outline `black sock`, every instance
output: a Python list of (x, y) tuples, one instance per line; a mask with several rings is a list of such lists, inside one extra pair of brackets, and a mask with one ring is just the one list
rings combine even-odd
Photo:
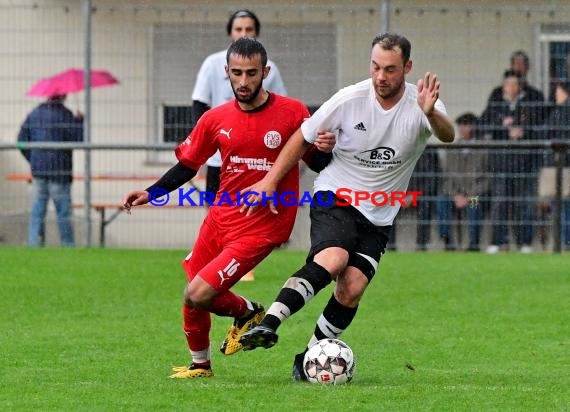
[(284, 320), (301, 309), (305, 304), (332, 281), (330, 273), (320, 265), (314, 262), (309, 262), (287, 280), (274, 302), (269, 308), (265, 317), (261, 323), (262, 325), (276, 330)]
[(358, 307), (352, 308), (347, 307), (338, 302), (333, 293), (317, 322), (314, 332), (314, 337), (318, 340), (329, 338), (337, 338), (349, 327), (356, 314)]

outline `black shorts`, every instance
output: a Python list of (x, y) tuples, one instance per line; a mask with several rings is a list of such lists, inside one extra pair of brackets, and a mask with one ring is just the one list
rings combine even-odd
[(220, 184), (220, 179), (221, 167), (207, 166), (206, 181), (206, 186), (205, 190), (212, 193), (216, 194), (219, 188)]
[[(311, 247), (307, 261), (310, 262), (317, 253), (329, 247), (341, 247), (349, 252), (349, 266), (353, 266), (361, 270), (370, 281), (375, 273), (388, 241), (392, 226), (375, 226), (351, 205), (338, 206), (335, 202), (346, 203), (335, 196), (333, 192), (319, 192), (314, 195), (314, 204), (310, 208), (311, 231), (310, 229)], [(333, 203), (329, 206), (322, 206), (329, 203)]]

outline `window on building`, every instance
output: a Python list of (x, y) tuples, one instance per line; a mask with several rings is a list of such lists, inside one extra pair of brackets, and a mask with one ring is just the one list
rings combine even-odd
[(545, 92), (546, 97), (551, 101), (553, 100), (553, 92), (556, 82), (561, 81), (570, 81), (570, 24), (548, 24), (541, 26), (539, 38), (539, 52), (538, 61), (543, 63), (537, 66), (540, 81), (542, 88)]
[[(191, 129), (191, 96), (197, 74), (202, 62), (209, 54), (227, 48), (228, 39), (223, 32), (224, 26), (217, 24), (156, 24), (152, 30), (152, 49), (151, 68), (152, 78), (150, 102), (154, 115), (151, 120), (153, 133), (149, 138), (149, 142), (179, 142), (187, 136)], [(285, 83), (289, 95), (299, 99), (306, 103), (312, 111), (337, 90), (337, 58), (336, 49), (329, 46), (336, 43), (336, 27), (323, 23), (304, 23), (300, 24), (276, 25), (264, 24), (261, 40), (268, 51), (269, 56), (278, 66)], [(161, 153), (154, 153), (156, 160), (160, 161)]]

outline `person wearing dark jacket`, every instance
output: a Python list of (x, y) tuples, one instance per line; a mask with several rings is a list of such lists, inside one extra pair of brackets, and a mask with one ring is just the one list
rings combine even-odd
[[(536, 192), (536, 177), (542, 162), (542, 155), (528, 150), (516, 149), (494, 150), (489, 154), (488, 161), (489, 172), (493, 177), (491, 184), (491, 219), (493, 226), (491, 243), (487, 249), (487, 253), (495, 253), (501, 250), (505, 251), (509, 250), (509, 227), (511, 225), (517, 247), (524, 253), (532, 252), (534, 209), (533, 198)], [(538, 130), (544, 122), (544, 112), (522, 90), (522, 80), (518, 72), (510, 70), (504, 72), (503, 89), (503, 96), (501, 100), (489, 102), (479, 121), (478, 128), (485, 138), (498, 141), (511, 142), (536, 139)]]
[[(536, 102), (540, 106), (545, 107), (545, 98), (544, 93), (529, 84), (527, 80), (527, 74), (530, 68), (530, 63), (528, 55), (523, 50), (517, 50), (511, 54), (510, 61), (510, 70), (514, 71), (520, 78), (522, 92), (527, 97), (529, 101)], [(495, 87), (489, 96), (488, 101), (491, 102), (501, 101), (503, 97), (503, 85)]]
[[(72, 219), (71, 188), (72, 178), (72, 150), (42, 149), (28, 149), (24, 147), (21, 151), (23, 155), (30, 164), (33, 184), (32, 207), (28, 231), (28, 240), (29, 246), (36, 247), (43, 246), (45, 241), (45, 219), (49, 198), (53, 200), (57, 216), (57, 221), (62, 246), (71, 247), (75, 246)], [(50, 96), (49, 98), (34, 109), (26, 118), (18, 134), (18, 142), (40, 142), (44, 143), (63, 142), (75, 142), (83, 140), (83, 117), (81, 113), (74, 115), (69, 109), (64, 106), (65, 95)]]

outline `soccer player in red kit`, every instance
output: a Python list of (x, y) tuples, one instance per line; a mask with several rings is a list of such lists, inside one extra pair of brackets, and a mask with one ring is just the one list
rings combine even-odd
[[(152, 200), (154, 188), (169, 192), (179, 187), (195, 176), (202, 164), (219, 149), (222, 156), (222, 168), (220, 189), (201, 227), (193, 249), (183, 262), (188, 281), (184, 292), (183, 327), (192, 360), (190, 366), (173, 367), (172, 378), (212, 377), (210, 340), (211, 314), (233, 317), (234, 321), (220, 349), (226, 356), (243, 349), (238, 338), (261, 321), (265, 312), (262, 305), (235, 294), (230, 289), (238, 280), (266, 257), (274, 248), (287, 241), (292, 231), (296, 214), (296, 207), (280, 205), (278, 215), (265, 208), (253, 217), (240, 213), (240, 191), (263, 178), (275, 161), (281, 149), (309, 114), (305, 105), (300, 101), (268, 92), (261, 86), (269, 71), (266, 49), (256, 39), (244, 38), (235, 41), (228, 49), (226, 70), (236, 99), (209, 110), (202, 116), (189, 136), (175, 151), (178, 163), (149, 188), (128, 193), (123, 200), (125, 210), (130, 211), (132, 206), (142, 205)], [(329, 162), (335, 141), (333, 133), (322, 133), (306, 161), (313, 170), (320, 170)], [(299, 193), (299, 167), (292, 169), (279, 185), (277, 193), (290, 192)]]

